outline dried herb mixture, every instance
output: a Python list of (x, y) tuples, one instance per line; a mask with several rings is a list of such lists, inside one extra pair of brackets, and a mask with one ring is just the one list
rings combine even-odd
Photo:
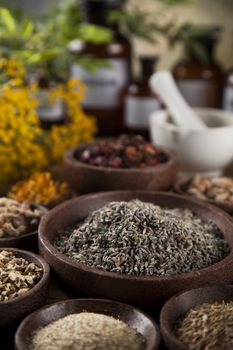
[(32, 350), (64, 350), (66, 349), (73, 350), (140, 350), (144, 349), (144, 338), (133, 329), (132, 329), (125, 323), (110, 316), (95, 313), (81, 312), (83, 313), (69, 315), (51, 323), (35, 332), (32, 341)]
[(0, 253), (0, 302), (10, 300), (19, 296), (25, 293), (35, 286), (38, 283), (42, 276), (43, 272), (42, 268), (31, 262), (30, 262), (23, 258), (17, 257), (11, 251), (3, 250)]
[(121, 135), (119, 138), (99, 141), (88, 146), (83, 149), (77, 151), (75, 156), (80, 161), (95, 166), (99, 167), (122, 168), (142, 168), (154, 166), (168, 161), (168, 155), (158, 147), (153, 146), (152, 144), (148, 142), (140, 135), (133, 136), (127, 135)]
[(37, 208), (33, 208), (29, 203), (25, 202), (20, 202), (12, 199), (4, 198), (0, 198), (0, 239), (10, 237), (17, 237), (34, 231), (38, 228), (41, 217), (46, 213), (41, 209)]
[(193, 350), (203, 349), (204, 350), (229, 350), (233, 349), (233, 302), (217, 302), (213, 304), (208, 304), (206, 303), (195, 307), (188, 311), (187, 314), (177, 321), (174, 331), (180, 341), (187, 345), (188, 349)]
[(54, 243), (59, 251), (81, 263), (103, 270), (131, 275), (172, 275), (202, 269), (220, 261), (229, 253), (229, 247), (218, 228), (213, 223), (205, 221), (190, 211), (182, 209), (165, 209), (150, 203), (145, 203), (138, 200), (133, 200), (128, 202), (112, 202), (93, 212), (86, 218), (84, 222), (58, 232)]
[(216, 177), (202, 176), (198, 174), (191, 178), (192, 179), (188, 178), (182, 177), (178, 180), (178, 184), (189, 194), (197, 198), (204, 200), (211, 200), (215, 201), (219, 203), (227, 203), (233, 205), (233, 179), (226, 177)]
[(52, 202), (57, 200), (63, 196), (68, 194), (68, 185), (64, 182), (54, 181), (51, 174), (48, 172), (42, 172), (38, 173), (34, 173), (29, 179), (16, 183), (11, 189), (7, 197), (17, 200), (24, 201), (28, 201), (32, 203), (42, 204), (43, 205), (47, 205)]

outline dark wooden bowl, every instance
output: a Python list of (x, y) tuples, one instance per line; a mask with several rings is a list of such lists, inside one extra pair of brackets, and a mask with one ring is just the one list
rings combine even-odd
[[(174, 191), (179, 194), (184, 195), (191, 196), (189, 197), (196, 198), (187, 192), (188, 187), (189, 185), (190, 179), (186, 179), (188, 180), (183, 182), (182, 183), (178, 181), (174, 183)], [(219, 202), (212, 200), (205, 200), (205, 202), (207, 202), (211, 204), (216, 206), (225, 211), (229, 214), (233, 216), (233, 205), (227, 202)]]
[(198, 305), (205, 303), (211, 303), (224, 301), (226, 302), (233, 301), (233, 286), (212, 286), (208, 287), (189, 290), (179, 294), (175, 296), (168, 300), (162, 309), (160, 317), (160, 325), (163, 338), (168, 348), (172, 350), (188, 350), (188, 347), (184, 344), (175, 336), (174, 331), (174, 324), (178, 318), (188, 312), (192, 308)]
[(76, 196), (75, 195), (75, 194), (71, 192), (67, 192), (67, 193), (56, 199), (50, 201), (43, 204), (43, 206), (50, 210), (66, 201)]
[[(120, 301), (139, 306), (143, 308), (152, 308), (170, 297), (180, 291), (189, 288), (200, 287), (209, 284), (226, 284), (233, 281), (233, 222), (229, 216), (220, 209), (207, 204), (203, 202), (186, 197), (173, 194), (166, 193), (139, 191), (117, 191), (115, 192), (106, 192), (89, 195), (81, 196), (71, 200), (53, 209), (43, 218), (39, 227), (39, 246), (40, 254), (45, 258), (62, 281), (69, 286), (74, 293), (78, 293), (84, 296), (111, 299)], [(113, 201), (127, 201), (137, 198), (145, 202), (149, 202), (169, 208), (187, 208), (195, 212), (204, 219), (213, 221), (219, 228), (230, 245), (231, 251), (229, 255), (221, 261), (207, 268), (189, 273), (185, 273), (174, 276), (129, 276), (124, 274), (107, 272), (95, 268), (89, 267), (70, 258), (59, 252), (53, 245), (54, 238), (58, 230), (74, 224), (88, 216), (89, 213), (103, 206), (107, 203)]]
[(108, 168), (93, 166), (79, 161), (74, 157), (77, 150), (85, 148), (88, 144), (82, 144), (82, 146), (68, 150), (64, 156), (64, 163), (66, 178), (66, 180), (69, 184), (71, 188), (80, 194), (92, 193), (101, 191), (122, 190), (146, 190), (151, 191), (168, 189), (172, 184), (176, 176), (178, 169), (178, 160), (175, 154), (168, 150), (163, 151), (169, 156), (169, 160), (166, 162), (153, 167), (149, 167), (141, 169), (137, 168), (125, 169), (120, 169)]
[(141, 311), (129, 305), (109, 300), (93, 299), (75, 299), (52, 304), (54, 305), (47, 306), (29, 315), (21, 324), (16, 332), (15, 341), (15, 346), (16, 350), (30, 350), (30, 342), (33, 332), (40, 327), (42, 327), (58, 319), (66, 316), (70, 314), (85, 312), (101, 313), (105, 315), (112, 316), (123, 321), (145, 338), (146, 342), (145, 350), (154, 350), (158, 349), (160, 342), (160, 334), (159, 329), (155, 322), (148, 316)]
[[(11, 248), (15, 248), (32, 251), (33, 252), (37, 252), (38, 250), (38, 230), (22, 235), (16, 237), (12, 237), (0, 238), (0, 248), (10, 247)], [(45, 213), (45, 214), (49, 211), (44, 207), (39, 205), (33, 204), (31, 206), (36, 207), (42, 209)]]
[(7, 248), (5, 249), (13, 252), (15, 256), (24, 258), (29, 261), (34, 263), (43, 268), (43, 273), (42, 277), (38, 283), (30, 290), (22, 295), (8, 301), (0, 301), (0, 328), (8, 325), (13, 322), (21, 319), (26, 316), (33, 311), (40, 307), (45, 303), (49, 281), (50, 270), (49, 266), (44, 259), (37, 255), (33, 253), (22, 250), (16, 249)]

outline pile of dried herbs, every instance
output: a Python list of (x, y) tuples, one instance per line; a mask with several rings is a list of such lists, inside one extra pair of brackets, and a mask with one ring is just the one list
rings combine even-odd
[(2, 197), (4, 198), (0, 198), (0, 239), (10, 237), (17, 237), (34, 231), (38, 228), (41, 217), (44, 215), (45, 211), (39, 208), (33, 206), (27, 202), (19, 202), (19, 201)]
[(53, 322), (44, 327), (37, 330), (32, 339), (32, 350), (64, 350), (66, 349), (75, 350), (140, 350), (144, 349), (144, 338), (133, 329), (129, 327), (126, 323), (112, 317), (101, 314), (82, 312), (83, 313), (69, 315)]
[(35, 264), (23, 258), (15, 256), (12, 251), (2, 250), (0, 253), (0, 302), (10, 300), (22, 295), (28, 291), (32, 288), (38, 283), (41, 278), (43, 273), (43, 269)]
[(233, 349), (233, 302), (224, 303), (226, 302), (217, 302), (213, 304), (202, 304), (195, 307), (188, 311), (182, 318), (178, 320), (175, 326), (175, 333), (179, 340), (186, 344), (188, 349), (193, 350), (199, 349), (224, 350), (228, 350)]
[(187, 209), (165, 209), (150, 203), (145, 203), (138, 200), (133, 200), (128, 202), (112, 202), (93, 212), (81, 223), (58, 232), (54, 243), (59, 251), (81, 263), (103, 270), (131, 275), (172, 275), (202, 269), (220, 261), (229, 253), (229, 247), (218, 228), (213, 223), (205, 221)]
[(148, 142), (140, 135), (122, 135), (115, 139), (108, 139), (96, 142), (87, 146), (83, 149), (77, 151), (75, 155), (78, 161), (99, 167), (122, 168), (142, 168), (154, 166), (167, 162), (169, 158), (167, 154), (161, 149), (152, 145), (152, 144)]

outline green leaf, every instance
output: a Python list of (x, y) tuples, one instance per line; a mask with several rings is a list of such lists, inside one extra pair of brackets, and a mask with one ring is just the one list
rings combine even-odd
[(16, 24), (14, 18), (11, 14), (9, 10), (5, 8), (0, 8), (0, 17), (1, 25), (4, 25), (9, 32), (14, 32), (16, 28)]
[(24, 23), (22, 27), (22, 34), (25, 38), (29, 38), (32, 34), (34, 30), (34, 24), (32, 22), (28, 21)]
[(155, 42), (156, 40), (155, 34), (160, 35), (165, 34), (167, 29), (167, 25), (161, 24), (159, 22), (156, 18), (149, 13), (135, 7), (130, 12), (126, 11), (114, 11), (110, 14), (109, 19), (110, 23), (117, 23), (122, 31), (127, 37), (132, 35), (146, 40), (150, 42)]
[(85, 41), (90, 42), (97, 44), (111, 42), (113, 38), (112, 32), (107, 29), (95, 25), (89, 24), (84, 23), (79, 26), (78, 35), (79, 33), (79, 38)]

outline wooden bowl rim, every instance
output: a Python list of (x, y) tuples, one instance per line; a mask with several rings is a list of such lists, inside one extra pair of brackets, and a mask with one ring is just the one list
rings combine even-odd
[[(20, 324), (16, 332), (15, 337), (15, 343), (17, 346), (26, 345), (23, 340), (23, 344), (20, 338), (22, 330), (26, 327), (27, 323), (36, 315), (42, 312), (47, 309), (60, 309), (67, 305), (71, 304), (71, 305), (75, 303), (75, 306), (83, 302), (87, 304), (90, 302), (94, 302), (99, 305), (103, 304), (103, 309), (105, 304), (110, 303), (116, 305), (120, 310), (122, 306), (130, 311), (135, 311), (140, 314), (146, 319), (149, 320), (154, 329), (155, 339), (153, 346), (157, 349), (161, 341), (161, 336), (159, 327), (155, 320), (147, 314), (138, 308), (128, 304), (113, 300), (108, 299), (92, 298), (77, 298), (75, 299), (70, 299), (53, 303), (48, 305), (46, 305), (28, 315)], [(125, 322), (128, 326), (130, 325)], [(79, 313), (81, 312), (76, 312)], [(30, 331), (29, 334), (30, 336)]]
[(1, 251), (5, 250), (10, 251), (16, 254), (16, 256), (22, 257), (30, 262), (32, 261), (31, 257), (35, 259), (37, 264), (42, 267), (43, 271), (41, 279), (28, 291), (21, 295), (9, 300), (4, 301), (0, 301), (0, 311), (1, 309), (1, 305), (7, 305), (12, 304), (17, 301), (17, 302), (21, 301), (22, 302), (26, 299), (30, 298), (31, 295), (37, 292), (45, 286), (49, 278), (50, 274), (50, 268), (48, 263), (40, 256), (31, 252), (25, 250), (14, 248), (8, 248), (0, 247), (0, 251)]
[(215, 271), (227, 264), (233, 264), (233, 241), (232, 243), (232, 247), (222, 232), (225, 239), (228, 243), (231, 249), (229, 254), (222, 260), (208, 267), (190, 272), (177, 274), (178, 275), (154, 276), (134, 276), (113, 272), (109, 272), (85, 265), (84, 263), (80, 263), (60, 252), (54, 246), (47, 237), (46, 232), (46, 227), (51, 217), (58, 215), (61, 210), (87, 199), (94, 202), (97, 199), (108, 195), (110, 196), (116, 194), (133, 194), (136, 200), (137, 195), (158, 195), (161, 197), (167, 198), (182, 199), (182, 200), (206, 209), (211, 212), (222, 216), (225, 221), (233, 227), (233, 222), (228, 214), (227, 214), (222, 210), (205, 202), (185, 196), (183, 196), (171, 193), (155, 191), (151, 192), (145, 191), (106, 191), (92, 194), (83, 195), (67, 201), (53, 209), (46, 215), (42, 219), (40, 223), (38, 232), (39, 242), (46, 251), (61, 263), (80, 270), (102, 277), (107, 277), (114, 280), (143, 281), (149, 282), (154, 281), (160, 282), (165, 281), (176, 281), (191, 280), (197, 276), (202, 276)]
[[(214, 285), (203, 287), (196, 288), (192, 289), (187, 289), (183, 291), (177, 293), (165, 302), (161, 310), (160, 317), (160, 327), (163, 338), (169, 338), (170, 343), (171, 342), (183, 350), (188, 350), (188, 347), (181, 341), (176, 337), (172, 328), (171, 323), (168, 319), (170, 312), (177, 300), (184, 297), (184, 296), (192, 298), (194, 293), (200, 295), (200, 292), (207, 292), (211, 301), (212, 297), (211, 292), (218, 291), (224, 292), (227, 291), (232, 291), (232, 302), (233, 300), (233, 285)], [(193, 305), (195, 306), (203, 304), (201, 300)], [(177, 317), (181, 316), (181, 312)], [(224, 296), (223, 298), (222, 300), (224, 300)], [(216, 300), (217, 302), (217, 297)]]
[[(9, 247), (12, 242), (17, 242), (21, 240), (29, 237), (36, 236), (38, 233), (39, 224), (38, 227), (35, 231), (29, 232), (25, 234), (13, 237), (0, 237), (0, 249), (1, 247), (1, 243), (9, 243)], [(34, 206), (38, 208), (43, 210), (44, 211), (44, 215), (41, 217), (40, 222), (42, 219), (42, 217), (48, 213), (49, 209), (42, 205), (34, 203), (30, 203), (29, 201), (29, 204)]]
[[(230, 213), (233, 212), (233, 204), (231, 204), (228, 202), (219, 202), (206, 198), (208, 199), (203, 199), (202, 201), (206, 202), (219, 207), (220, 208)], [(175, 192), (179, 194), (188, 196), (195, 199), (195, 197), (190, 194), (186, 192), (182, 189), (182, 185), (184, 185), (194, 176), (189, 176), (186, 181), (182, 184), (177, 182), (176, 180), (174, 183), (174, 188)]]
[(126, 174), (133, 173), (131, 174), (153, 173), (165, 171), (172, 166), (178, 164), (178, 158), (177, 154), (173, 151), (162, 146), (163, 147), (157, 146), (170, 158), (166, 162), (158, 164), (154, 166), (150, 166), (143, 168), (117, 168), (98, 166), (91, 165), (80, 161), (76, 159), (74, 155), (77, 151), (82, 149), (89, 145), (93, 143), (82, 143), (82, 144), (73, 148), (67, 150), (64, 154), (64, 159), (65, 163), (71, 164), (72, 166), (80, 168), (80, 167), (91, 170), (94, 170), (98, 172), (114, 173), (119, 174)]

